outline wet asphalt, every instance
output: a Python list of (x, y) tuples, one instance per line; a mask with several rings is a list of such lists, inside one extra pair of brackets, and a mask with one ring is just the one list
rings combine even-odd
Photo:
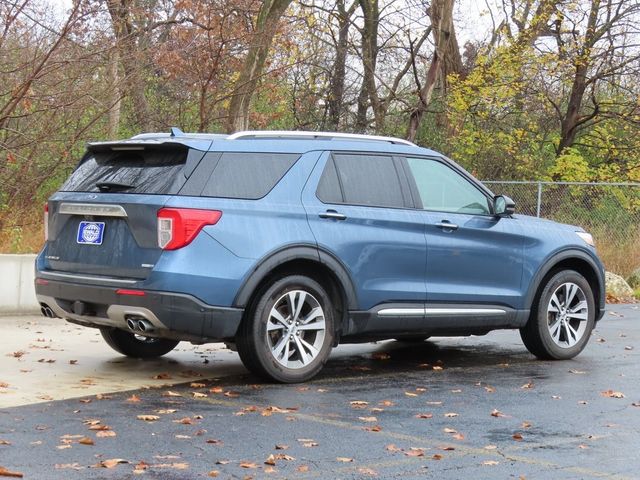
[(206, 374), (191, 382), (0, 409), (0, 466), (31, 479), (120, 479), (131, 478), (168, 479), (214, 478), (323, 479), (400, 478), (475, 479), (640, 479), (640, 308), (636, 305), (612, 305), (596, 329), (586, 350), (573, 361), (555, 362), (537, 361), (523, 348), (517, 332), (501, 331), (482, 337), (433, 339), (419, 344), (389, 342), (337, 349), (318, 378), (303, 385), (272, 385), (245, 373), (208, 378)]

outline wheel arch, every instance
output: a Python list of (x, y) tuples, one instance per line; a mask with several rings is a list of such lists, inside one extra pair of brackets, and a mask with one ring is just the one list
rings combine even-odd
[(244, 308), (249, 306), (256, 293), (260, 291), (261, 287), (276, 278), (289, 274), (300, 274), (305, 275), (317, 281), (326, 289), (332, 300), (338, 300), (336, 307), (340, 316), (339, 322), (336, 328), (338, 334), (342, 331), (347, 321), (349, 310), (357, 310), (357, 298), (355, 289), (349, 273), (339, 260), (330, 253), (310, 245), (289, 246), (269, 254), (260, 260), (244, 282), (234, 300), (234, 306)]
[(557, 272), (563, 270), (574, 270), (581, 274), (587, 281), (591, 287), (593, 292), (596, 305), (596, 320), (600, 319), (604, 311), (605, 295), (605, 290), (604, 279), (598, 264), (588, 253), (575, 249), (570, 249), (555, 254), (545, 261), (542, 266), (535, 275), (526, 296), (526, 305), (528, 309), (533, 310), (537, 298), (544, 287), (548, 279)]

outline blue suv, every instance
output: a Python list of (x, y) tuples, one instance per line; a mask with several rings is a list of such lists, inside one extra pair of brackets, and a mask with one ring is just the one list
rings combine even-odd
[(542, 359), (569, 359), (581, 352), (605, 309), (604, 272), (590, 235), (577, 227), (514, 214), (514, 202), (507, 197), (496, 195), (454, 162), (433, 151), (396, 138), (316, 132), (242, 132), (231, 135), (187, 134), (173, 128), (170, 134), (143, 134), (124, 141), (91, 143), (73, 174), (49, 200), (45, 210), (46, 243), (36, 262), (35, 289), (44, 315), (99, 329), (106, 342), (119, 353), (135, 357), (156, 357), (171, 351), (180, 340), (195, 343), (222, 341), (237, 351), (249, 371), (279, 382), (303, 382), (318, 373), (335, 345), (392, 338), (417, 342), (432, 336), (483, 335), (494, 329), (519, 329), (527, 350)]

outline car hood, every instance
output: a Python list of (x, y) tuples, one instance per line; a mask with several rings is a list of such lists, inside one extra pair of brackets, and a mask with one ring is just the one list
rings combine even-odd
[(586, 231), (582, 227), (570, 224), (566, 224), (543, 218), (520, 214), (515, 214), (512, 216), (526, 226), (530, 226), (534, 228), (542, 228), (550, 230), (557, 230), (573, 232), (582, 232)]

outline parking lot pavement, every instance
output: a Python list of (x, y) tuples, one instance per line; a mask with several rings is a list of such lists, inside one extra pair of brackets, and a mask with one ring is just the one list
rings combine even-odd
[[(640, 310), (637, 305), (611, 306), (585, 351), (573, 361), (545, 362), (535, 360), (521, 345), (517, 332), (494, 332), (484, 337), (434, 339), (415, 346), (396, 342), (338, 347), (319, 377), (304, 385), (268, 385), (247, 374), (234, 355), (214, 344), (211, 351), (197, 346), (149, 363), (118, 359), (102, 346), (91, 331), (78, 331), (70, 325), (69, 335), (49, 343), (55, 348), (33, 350), (19, 358), (3, 357), (0, 379), (21, 394), (1, 393), (2, 402), (15, 395), (25, 399), (40, 386), (26, 386), (36, 378), (53, 386), (47, 395), (65, 399), (0, 409), (0, 466), (34, 479), (137, 478), (189, 479), (216, 476), (220, 478), (427, 478), (625, 479), (640, 478), (640, 373), (637, 368), (640, 346)], [(100, 391), (74, 389), (82, 376), (95, 379)], [(1, 354), (19, 348), (15, 340), (7, 341), (3, 326)], [(34, 333), (50, 331), (38, 321), (37, 329), (20, 338), (30, 346)], [(16, 362), (31, 370), (20, 375), (13, 372)], [(154, 388), (107, 393), (141, 386), (155, 383)], [(184, 369), (192, 370), (190, 380), (180, 384)], [(80, 352), (77, 348), (81, 337), (91, 345)], [(55, 364), (36, 361), (52, 355), (57, 357)], [(164, 379), (150, 379), (164, 372)]]

